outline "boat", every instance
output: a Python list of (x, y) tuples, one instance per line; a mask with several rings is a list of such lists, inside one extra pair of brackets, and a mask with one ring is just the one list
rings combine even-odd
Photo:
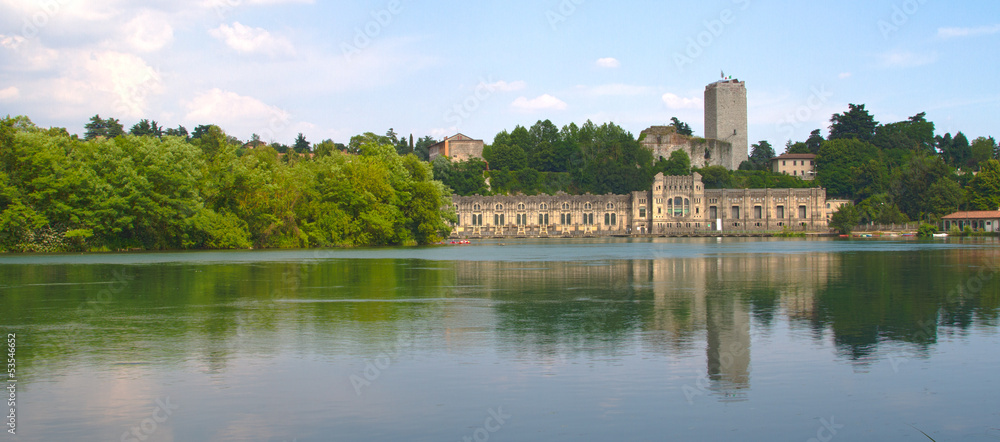
[(935, 238), (945, 238), (949, 237), (949, 234), (947, 233), (937, 233), (932, 235)]

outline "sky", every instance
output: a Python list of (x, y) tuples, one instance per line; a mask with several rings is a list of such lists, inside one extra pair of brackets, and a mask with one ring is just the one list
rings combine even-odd
[(636, 135), (648, 126), (668, 124), (674, 115), (702, 136), (704, 87), (725, 75), (747, 82), (750, 143), (767, 139), (780, 154), (787, 140), (803, 141), (814, 128), (827, 133), (831, 114), (847, 111), (849, 103), (862, 104), (882, 123), (898, 122), (923, 111), (939, 132), (999, 137), (1000, 87), (995, 77), (1000, 59), (1000, 2), (989, 0), (950, 2), (928, 0), (802, 1), (724, 0), (701, 1), (509, 0), (504, 2), (261, 0), (0, 0), (0, 115), (27, 115), (40, 127), (58, 126), (80, 135), (93, 114), (120, 119), (127, 128), (146, 117), (168, 127), (216, 124), (243, 141), (257, 133), (264, 141), (291, 144), (299, 132), (314, 143), (327, 139), (342, 143), (364, 132), (443, 137), (461, 133), (490, 143), (498, 132), (548, 119), (557, 125), (614, 122)]

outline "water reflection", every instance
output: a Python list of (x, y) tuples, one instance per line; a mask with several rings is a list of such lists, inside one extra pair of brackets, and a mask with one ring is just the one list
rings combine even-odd
[[(530, 261), (426, 261), (415, 259), (306, 259), (295, 261), (218, 264), (174, 263), (125, 266), (108, 264), (0, 265), (2, 302), (15, 315), (4, 318), (6, 328), (20, 330), (33, 338), (19, 356), (28, 382), (86, 366), (129, 368), (114, 364), (141, 363), (164, 369), (196, 360), (199, 372), (220, 377), (229, 372), (234, 358), (269, 359), (280, 349), (331, 357), (370, 357), (401, 342), (418, 340), (432, 351), (463, 352), (493, 349), (505, 357), (528, 361), (556, 361), (568, 358), (620, 359), (643, 351), (683, 361), (698, 361), (713, 390), (724, 400), (745, 400), (753, 382), (754, 339), (785, 323), (797, 339), (832, 340), (843, 359), (864, 368), (880, 359), (880, 347), (902, 348), (915, 357), (928, 358), (940, 336), (966, 334), (971, 327), (997, 328), (1000, 297), (995, 270), (997, 251), (989, 246), (874, 253), (720, 253), (673, 257), (669, 251), (634, 259)], [(107, 290), (121, 285), (122, 271), (130, 276), (120, 291)]]

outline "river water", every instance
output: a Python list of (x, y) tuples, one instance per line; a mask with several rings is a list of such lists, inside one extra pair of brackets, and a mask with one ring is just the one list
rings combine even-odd
[(925, 242), (710, 238), (698, 239), (482, 242), (474, 245), (391, 249), (0, 256), (0, 332), (16, 337), (16, 441), (164, 441), (493, 440), (766, 440), (771, 441), (1000, 440), (1000, 243), (992, 239)]

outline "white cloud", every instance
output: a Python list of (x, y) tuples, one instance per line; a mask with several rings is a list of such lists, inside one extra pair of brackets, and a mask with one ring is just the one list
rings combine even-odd
[(596, 63), (598, 67), (607, 68), (617, 68), (621, 66), (621, 63), (617, 59), (613, 58), (602, 58), (598, 59)]
[(568, 106), (565, 102), (549, 94), (545, 94), (534, 99), (528, 99), (525, 97), (520, 97), (514, 101), (511, 105), (514, 109), (526, 112), (545, 110), (565, 110)]
[(269, 105), (253, 97), (244, 96), (228, 91), (224, 91), (217, 88), (198, 94), (194, 99), (184, 104), (187, 110), (185, 120), (195, 124), (216, 124), (228, 131), (248, 136), (252, 133), (258, 133), (263, 139), (270, 140), (285, 132), (291, 127), (290, 114), (286, 111), (275, 106)]
[(631, 96), (651, 94), (653, 93), (653, 89), (649, 87), (621, 84), (608, 84), (593, 87), (579, 86), (578, 88), (587, 94), (597, 96)]
[(261, 53), (272, 56), (293, 54), (294, 50), (293, 45), (286, 39), (273, 36), (266, 30), (262, 28), (252, 28), (235, 21), (232, 26), (224, 24), (217, 28), (209, 31), (210, 35), (225, 42), (231, 48), (240, 53)]
[(990, 35), (1000, 33), (1000, 24), (990, 26), (985, 26), (970, 28), (938, 28), (938, 36), (941, 38), (954, 38), (984, 35)]
[(516, 81), (508, 83), (508, 82), (502, 80), (492, 83), (486, 84), (487, 88), (498, 91), (503, 92), (510, 92), (522, 90), (527, 87), (527, 83), (524, 81)]
[(0, 101), (7, 101), (15, 99), (19, 97), (20, 93), (19, 89), (12, 86), (4, 89), (0, 89)]
[(135, 49), (141, 52), (153, 52), (161, 49), (172, 41), (174, 35), (173, 28), (169, 23), (169, 19), (167, 15), (162, 13), (151, 11), (144, 11), (124, 25), (125, 40)]
[(703, 106), (703, 100), (700, 98), (685, 98), (672, 93), (665, 93), (662, 97), (663, 102), (671, 109), (701, 109)]
[(5, 48), (14, 50), (18, 48), (22, 44), (27, 40), (23, 37), (18, 35), (12, 36), (7, 36), (0, 33), (0, 46)]
[(838, 77), (841, 79), (846, 79), (852, 77), (853, 74), (849, 72), (840, 73)]
[(430, 130), (430, 135), (437, 140), (441, 140), (447, 137), (452, 136), (459, 132), (457, 126), (453, 126), (449, 128), (435, 128)]
[(881, 54), (881, 62), (883, 67), (892, 68), (912, 68), (931, 64), (937, 61), (938, 57), (936, 53), (921, 53), (921, 54), (909, 52), (896, 52)]

